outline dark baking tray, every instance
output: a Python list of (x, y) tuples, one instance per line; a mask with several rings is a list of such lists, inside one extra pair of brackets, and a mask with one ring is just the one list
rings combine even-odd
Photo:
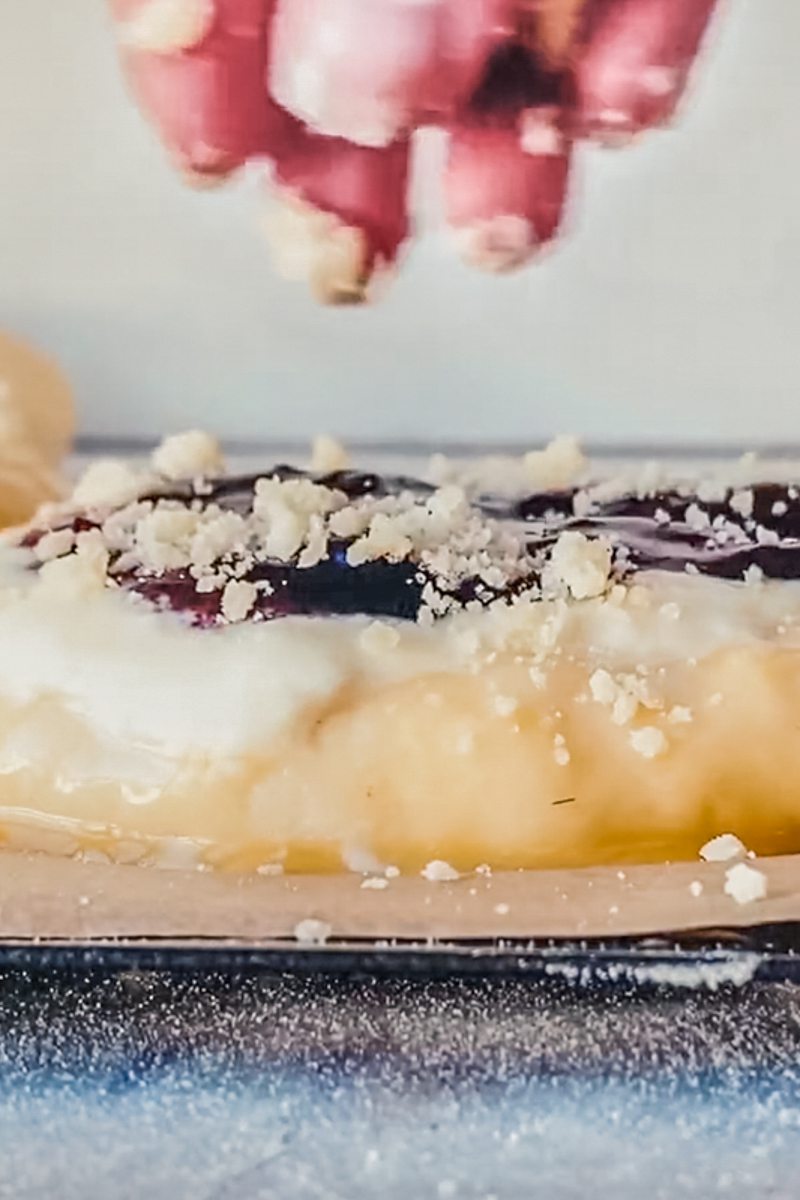
[(783, 928), (749, 935), (597, 945), (295, 948), (136, 944), (4, 946), (0, 955), (0, 1197), (22, 1200), (368, 1200), (583, 1200), (594, 1196), (645, 1200), (797, 1200), (800, 1163), (800, 995), (792, 947), (795, 931)]
[(19, 940), (0, 942), (0, 969), (22, 969), (35, 972), (54, 969), (111, 970), (230, 971), (252, 970), (282, 974), (345, 976), (351, 978), (406, 978), (410, 979), (471, 978), (525, 979), (537, 983), (555, 982), (582, 987), (715, 989), (726, 984), (740, 985), (751, 981), (800, 983), (800, 923), (787, 923), (734, 929), (585, 941), (566, 940), (473, 942), (331, 941), (321, 946), (306, 946), (289, 939), (250, 943), (219, 939), (169, 939)]

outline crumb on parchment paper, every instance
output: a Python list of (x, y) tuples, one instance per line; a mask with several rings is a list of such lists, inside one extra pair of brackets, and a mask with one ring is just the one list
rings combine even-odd
[(724, 890), (737, 904), (745, 905), (765, 898), (768, 890), (766, 877), (764, 873), (744, 863), (738, 863), (726, 871), (726, 878)]

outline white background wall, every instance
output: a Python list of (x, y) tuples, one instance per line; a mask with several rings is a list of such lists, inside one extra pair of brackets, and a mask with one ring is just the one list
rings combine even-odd
[(446, 255), (442, 235), (433, 230), (416, 249), (383, 305), (367, 312), (319, 310), (298, 287), (274, 279), (257, 228), (262, 196), (254, 178), (221, 193), (193, 194), (174, 179), (152, 135), (124, 95), (102, 0), (0, 0), (0, 324), (30, 336), (60, 356), (76, 383), (86, 431), (153, 434), (161, 429), (201, 423), (235, 436), (301, 437), (321, 427), (357, 437), (533, 439), (561, 430), (577, 431), (596, 441), (800, 441), (797, 416), (800, 391), (800, 0), (728, 0), (678, 133), (658, 134), (624, 153), (583, 152), (573, 234), (557, 253), (532, 272), (500, 281), (475, 275)]

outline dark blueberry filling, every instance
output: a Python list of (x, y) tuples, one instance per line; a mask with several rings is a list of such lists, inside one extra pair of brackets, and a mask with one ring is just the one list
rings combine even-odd
[(400, 476), (387, 476), (350, 470), (343, 470), (322, 474), (312, 474), (286, 464), (278, 464), (267, 472), (225, 477), (208, 481), (202, 493), (198, 493), (191, 482), (182, 483), (149, 495), (144, 499), (171, 499), (185, 501), (200, 500), (204, 506), (213, 503), (222, 508), (246, 514), (252, 510), (256, 482), (264, 477), (282, 481), (309, 478), (319, 484), (342, 492), (352, 501), (368, 495), (378, 497), (408, 492), (421, 498), (430, 495), (435, 489), (432, 485), (410, 477)]
[[(300, 569), (290, 564), (272, 561), (260, 563), (246, 575), (249, 582), (269, 584), (269, 588), (260, 592), (255, 611), (263, 620), (292, 615), (338, 615), (369, 614), (379, 617), (415, 620), (420, 607), (423, 582), (418, 567), (409, 562), (390, 563), (382, 560), (363, 564), (356, 568), (348, 567), (345, 558), (345, 548), (341, 543), (332, 547), (329, 558), (311, 567)], [(157, 577), (132, 574), (118, 577), (121, 585), (143, 596), (158, 607), (191, 614), (193, 623), (204, 626), (216, 623), (220, 613), (221, 591), (197, 594), (194, 580), (186, 571), (171, 571)]]
[[(546, 553), (565, 529), (578, 530), (590, 537), (609, 536), (615, 548), (615, 569), (621, 577), (646, 568), (680, 572), (689, 571), (725, 579), (742, 579), (748, 568), (757, 567), (770, 579), (800, 580), (800, 499), (794, 486), (762, 483), (747, 489), (753, 496), (752, 516), (745, 518), (731, 510), (731, 492), (720, 501), (704, 502), (682, 491), (663, 491), (647, 497), (628, 494), (594, 505), (586, 516), (574, 515), (575, 490), (541, 492), (513, 502), (493, 495), (474, 500), (475, 510), (524, 530), (530, 554)], [(396, 562), (381, 559), (354, 566), (347, 564), (347, 541), (331, 542), (327, 558), (308, 569), (273, 560), (258, 562), (245, 578), (262, 585), (252, 617), (267, 620), (289, 615), (359, 614), (413, 620), (419, 612), (426, 584), (434, 581), (421, 564), (408, 560)], [(136, 570), (116, 576), (118, 583), (159, 607), (185, 614), (193, 624), (204, 626), (215, 624), (220, 616), (221, 590), (199, 594), (188, 570), (168, 571), (156, 576)], [(416, 479), (347, 471), (313, 476), (287, 465), (278, 465), (266, 474), (283, 480), (307, 477), (345, 493), (350, 498), (408, 493), (422, 499), (434, 492), (432, 486)], [(211, 480), (197, 489), (187, 482), (149, 497), (217, 506), (245, 514), (251, 511), (256, 481), (266, 475), (262, 473)], [(473, 578), (446, 595), (461, 605), (474, 599), (485, 604), (503, 594)], [(537, 572), (515, 582), (505, 595), (517, 594), (539, 583)], [(700, 530), (686, 516), (691, 505), (697, 505), (710, 524)], [(86, 517), (77, 518), (72, 527), (82, 532), (94, 526)], [(33, 547), (42, 531), (32, 531), (22, 543)], [(723, 540), (715, 537), (714, 520), (726, 533)]]

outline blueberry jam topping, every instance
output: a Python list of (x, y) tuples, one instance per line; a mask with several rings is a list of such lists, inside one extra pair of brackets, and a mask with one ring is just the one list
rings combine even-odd
[(309, 472), (284, 464), (278, 464), (265, 473), (227, 476), (208, 481), (200, 494), (192, 482), (176, 484), (145, 497), (151, 499), (181, 500), (188, 503), (198, 498), (204, 505), (216, 504), (221, 508), (246, 514), (252, 511), (256, 483), (264, 477), (283, 481), (309, 479), (318, 484), (341, 492), (353, 501), (366, 496), (383, 497), (407, 492), (424, 499), (436, 490), (433, 485), (411, 477), (401, 476), (382, 476), (374, 473), (340, 470), (322, 474)]
[[(397, 561), (385, 556), (351, 565), (347, 555), (354, 538), (330, 537), (325, 556), (310, 566), (263, 557), (250, 564), (242, 579), (256, 585), (257, 595), (249, 619), (267, 620), (289, 615), (355, 614), (416, 620), (430, 583), (459, 607), (476, 600), (483, 604), (537, 587), (550, 549), (565, 530), (578, 531), (590, 539), (604, 537), (612, 542), (615, 578), (626, 578), (645, 568), (697, 574), (740, 581), (754, 568), (768, 579), (800, 580), (800, 491), (791, 485), (763, 482), (737, 493), (729, 489), (713, 500), (701, 500), (687, 489), (663, 490), (643, 497), (633, 491), (604, 500), (600, 489), (545, 491), (512, 500), (486, 494), (471, 501), (473, 511), (521, 533), (533, 567), (501, 588), (473, 576), (447, 589), (429, 568), (412, 554)], [(258, 479), (272, 478), (284, 481), (308, 479), (344, 494), (350, 501), (406, 495), (424, 503), (436, 490), (432, 485), (412, 478), (346, 471), (312, 475), (282, 463), (267, 473), (226, 477), (195, 484), (172, 484), (143, 499), (177, 501), (198, 511), (212, 506), (246, 517), (252, 512)], [(222, 586), (202, 591), (188, 568), (155, 571), (116, 562), (112, 553), (111, 568), (116, 584), (145, 598), (156, 607), (179, 612), (198, 627), (217, 624), (222, 610)], [(69, 525), (76, 533), (98, 527), (84, 514)], [(33, 530), (22, 543), (34, 547), (44, 531)]]
[[(349, 568), (345, 558), (346, 544), (330, 545), (328, 558), (312, 567), (301, 569), (291, 564), (271, 561), (260, 563), (247, 574), (248, 581), (268, 584), (270, 589), (260, 592), (254, 611), (264, 619), (295, 615), (345, 615), (368, 614), (379, 617), (415, 620), (420, 607), (424, 581), (414, 563), (380, 560)], [(197, 594), (194, 580), (187, 571), (179, 570), (156, 576), (144, 576), (132, 573), (116, 577), (122, 586), (142, 595), (156, 606), (191, 615), (192, 623), (203, 626), (216, 624), (221, 610), (221, 589), (203, 594)]]

